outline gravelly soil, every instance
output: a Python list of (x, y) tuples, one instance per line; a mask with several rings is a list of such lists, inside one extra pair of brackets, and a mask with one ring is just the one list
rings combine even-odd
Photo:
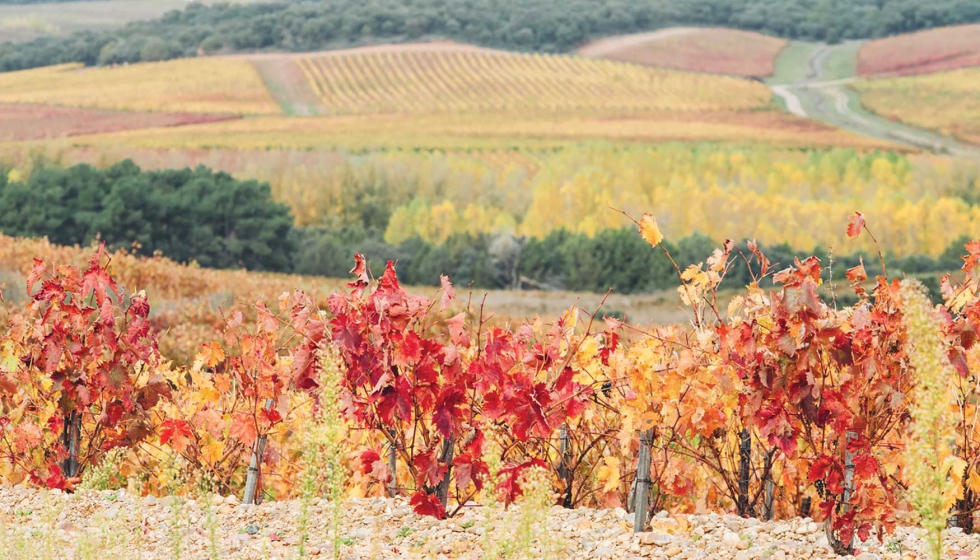
[[(0, 488), (0, 558), (118, 558), (211, 558), (212, 541), (216, 558), (297, 558), (299, 501), (269, 502), (256, 506), (240, 505), (235, 497), (214, 496), (211, 523), (202, 499), (138, 498), (123, 491), (74, 494), (18, 488)], [(531, 526), (534, 540), (529, 551), (511, 550), (509, 558), (577, 558), (774, 559), (833, 558), (821, 525), (806, 518), (766, 522), (726, 515), (657, 515), (647, 532), (633, 536), (631, 521), (624, 510), (565, 510), (555, 506), (547, 515), (548, 532)], [(515, 539), (521, 513), (520, 508), (500, 509), (467, 508), (453, 519), (442, 521), (415, 515), (403, 499), (354, 499), (342, 503), (341, 558), (485, 558), (488, 547), (506, 545)], [(919, 539), (914, 529), (900, 528), (892, 535), (860, 545), (858, 560), (918, 558)], [(332, 557), (333, 551), (328, 534), (331, 504), (324, 500), (314, 503), (306, 554), (316, 557)], [(948, 558), (974, 557), (980, 538), (952, 529), (946, 535)]]

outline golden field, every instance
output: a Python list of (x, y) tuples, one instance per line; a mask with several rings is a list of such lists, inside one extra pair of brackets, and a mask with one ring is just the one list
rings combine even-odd
[(200, 58), (102, 68), (88, 68), (73, 64), (0, 74), (0, 103), (42, 104), (115, 110), (267, 115), (280, 113), (280, 108), (267, 91), (258, 73), (249, 62), (235, 59)]
[(710, 141), (804, 147), (844, 146), (870, 149), (894, 147), (886, 142), (861, 136), (772, 110), (726, 112), (651, 113), (625, 116), (598, 116), (585, 113), (556, 114), (511, 113), (502, 115), (487, 113), (438, 115), (372, 115), (337, 117), (267, 117), (198, 125), (79, 136), (71, 139), (72, 145), (105, 147), (116, 145), (134, 148), (181, 149), (336, 149), (357, 150), (380, 149), (435, 149), (439, 150), (533, 148), (552, 147), (583, 140), (604, 140), (629, 142)]
[(862, 104), (874, 112), (892, 119), (929, 129), (934, 129), (973, 144), (980, 144), (980, 67), (956, 70), (926, 75), (860, 81), (852, 85), (860, 93)]

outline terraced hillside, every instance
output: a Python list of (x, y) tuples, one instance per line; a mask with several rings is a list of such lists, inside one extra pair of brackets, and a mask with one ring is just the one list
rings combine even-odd
[(787, 40), (752, 32), (723, 28), (669, 28), (653, 32), (629, 35), (616, 36), (592, 42), (579, 49), (579, 53), (583, 56), (628, 62), (651, 66), (717, 74), (759, 77), (767, 77), (774, 73), (776, 59), (784, 47), (788, 44)]

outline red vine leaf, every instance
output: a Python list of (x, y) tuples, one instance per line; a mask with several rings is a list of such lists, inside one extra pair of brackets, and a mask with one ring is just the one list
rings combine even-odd
[(427, 494), (423, 491), (418, 491), (410, 498), (410, 504), (415, 512), (420, 515), (435, 517), (439, 519), (445, 518), (446, 514), (444, 507), (436, 496)]
[(159, 434), (160, 443), (163, 445), (170, 444), (173, 449), (178, 453), (184, 453), (188, 447), (194, 440), (193, 429), (187, 421), (180, 419), (167, 419), (161, 423)]
[(864, 216), (861, 212), (856, 212), (850, 217), (847, 229), (847, 234), (849, 238), (857, 238), (866, 224)]

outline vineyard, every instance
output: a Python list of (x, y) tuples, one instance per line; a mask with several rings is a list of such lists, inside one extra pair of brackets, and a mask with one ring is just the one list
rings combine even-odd
[(773, 75), (776, 58), (787, 44), (786, 40), (755, 33), (732, 29), (718, 28), (689, 29), (674, 28), (643, 34), (619, 36), (599, 40), (581, 47), (578, 52), (583, 56), (600, 58), (637, 64), (713, 74), (760, 77)]
[[(861, 103), (874, 112), (892, 119), (941, 132), (973, 144), (980, 144), (980, 68), (964, 68), (925, 75), (859, 81), (852, 86), (861, 93)], [(979, 57), (974, 63), (980, 63)]]
[(980, 25), (961, 25), (941, 28), (900, 35), (868, 42), (862, 45), (858, 52), (857, 73), (862, 76), (926, 74), (980, 65)]
[[(980, 480), (976, 417), (979, 242), (967, 243), (962, 274), (942, 279), (943, 303), (935, 308), (915, 281), (892, 279), (882, 260), (877, 279), (861, 263), (846, 272), (856, 303), (847, 306), (817, 295), (828, 268), (815, 256), (777, 270), (753, 242), (744, 254), (728, 241), (701, 263), (676, 272), (687, 324), (642, 327), (599, 316), (600, 309), (571, 309), (556, 318), (509, 323), (492, 321), (478, 298), (458, 292), (447, 276), (431, 298), (412, 294), (400, 285), (393, 262), (376, 279), (358, 254), (350, 282), (329, 293), (283, 290), (251, 304), (264, 281), (236, 287), (246, 297), (216, 311), (172, 317), (173, 310), (157, 310), (156, 298), (201, 292), (210, 275), (184, 274), (182, 283), (164, 279), (172, 263), (93, 250), (87, 264), (74, 267), (79, 250), (2, 238), (0, 262), (21, 262), (33, 252), (42, 254), (23, 269), (25, 284), (6, 286), (0, 319), (0, 400), (2, 407), (0, 474), (6, 483), (88, 492), (93, 488), (165, 496), (170, 508), (209, 508), (212, 493), (238, 496), (231, 503), (298, 499), (295, 525), (287, 535), (301, 557), (308, 552), (309, 521), (315, 507), (325, 548), (337, 554), (357, 543), (341, 534), (340, 499), (400, 495), (418, 516), (473, 519), (468, 504), (521, 503), (519, 525), (531, 536), (482, 541), (484, 558), (548, 550), (561, 557), (564, 543), (540, 529), (550, 506), (629, 508), (634, 531), (659, 530), (635, 543), (691, 543), (699, 538), (692, 513), (721, 512), (778, 520), (807, 515), (796, 534), (825, 534), (810, 540), (811, 555), (888, 549), (897, 525), (919, 521), (925, 529), (921, 553), (939, 558), (947, 517), (969, 534)], [(755, 280), (724, 307), (716, 291), (726, 273), (748, 265)], [(141, 515), (113, 520), (123, 547), (148, 534)], [(658, 222), (644, 213), (638, 231), (654, 251), (665, 251)], [(853, 213), (845, 230), (848, 239), (876, 239), (863, 214)], [(725, 546), (762, 554), (760, 544), (741, 543), (736, 522), (723, 529)], [(175, 556), (182, 554), (179, 519), (166, 536)], [(16, 519), (7, 542), (24, 544)], [(675, 517), (650, 519), (648, 513), (663, 509)], [(211, 554), (224, 546), (210, 533)], [(958, 555), (959, 541), (945, 542)]]
[[(318, 297), (325, 297), (345, 284), (342, 279), (236, 270), (221, 270), (181, 265), (164, 257), (141, 258), (125, 252), (115, 252), (108, 269), (121, 285), (142, 288), (154, 294), (155, 327), (170, 334), (159, 341), (166, 355), (185, 360), (193, 356), (200, 341), (220, 338), (220, 309), (262, 301), (271, 306), (276, 305), (276, 297), (286, 291), (301, 289)], [(91, 257), (94, 247), (61, 247), (41, 239), (16, 239), (0, 235), (0, 283), (7, 286), (4, 295), (7, 303), (23, 303), (23, 297), (13, 288), (26, 283), (35, 256), (48, 261), (83, 266)], [(494, 290), (479, 293), (486, 296), (485, 313), (501, 322), (526, 320), (535, 316), (559, 315), (575, 304), (595, 309), (604, 298), (604, 294), (589, 293)], [(605, 297), (606, 306), (612, 309), (630, 309), (630, 317), (640, 323), (681, 321), (684, 317), (669, 294), (637, 294), (631, 295), (611, 294)], [(412, 288), (415, 293), (430, 298), (437, 294), (434, 286)]]
[(387, 51), (345, 55), (341, 52), (318, 57), (302, 58), (299, 62), (327, 111), (337, 115), (392, 113), (473, 112), (505, 110), (590, 111), (705, 111), (744, 110), (764, 106), (771, 98), (768, 89), (757, 83), (729, 78), (683, 74), (620, 63), (553, 55), (519, 54), (465, 50), (461, 52), (420, 52), (393, 48)]
[[(514, 148), (549, 149), (589, 139), (622, 142), (713, 141), (800, 147), (846, 146), (871, 149), (893, 147), (887, 142), (857, 135), (775, 110), (768, 87), (758, 82), (735, 77), (684, 72), (568, 55), (518, 54), (447, 43), (368, 47), (313, 55), (260, 54), (237, 57), (213, 57), (97, 68), (67, 65), (0, 74), (0, 104), (35, 113), (38, 105), (92, 111), (121, 111), (117, 114), (81, 113), (64, 120), (42, 112), (40, 126), (23, 133), (19, 124), (3, 142), (20, 142), (29, 150), (57, 151), (66, 147), (93, 146), (110, 152), (114, 147), (193, 150), (221, 148), (239, 150), (299, 149), (364, 150), (508, 150)], [(197, 114), (200, 118), (151, 116), (150, 112)], [(140, 96), (130, 96), (129, 84), (140, 84)], [(251, 116), (236, 123), (221, 122), (238, 115)], [(71, 136), (71, 143), (56, 141)]]
[[(268, 93), (259, 75), (249, 62), (230, 59), (209, 59), (204, 58), (103, 68), (84, 68), (79, 65), (64, 65), (17, 72), (0, 73), (0, 103), (43, 104), (102, 109), (136, 111), (161, 111), (193, 113), (258, 114), (279, 114), (279, 107)], [(133, 95), (134, 84), (138, 84), (138, 95)]]

